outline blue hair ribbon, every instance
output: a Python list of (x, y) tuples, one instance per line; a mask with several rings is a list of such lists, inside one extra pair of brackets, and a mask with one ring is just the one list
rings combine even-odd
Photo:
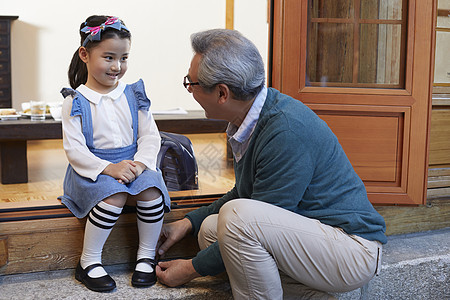
[(85, 38), (85, 39), (82, 46), (85, 47), (88, 42), (91, 41), (100, 41), (101, 39), (101, 32), (107, 28), (111, 28), (115, 29), (119, 31), (122, 29), (129, 31), (127, 27), (124, 25), (122, 23), (118, 18), (114, 17), (109, 17), (105, 22), (98, 26), (92, 27), (86, 26), (80, 30), (83, 32), (90, 35)]

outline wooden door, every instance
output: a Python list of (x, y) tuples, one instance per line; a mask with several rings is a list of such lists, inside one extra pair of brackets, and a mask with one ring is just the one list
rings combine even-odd
[(272, 4), (272, 39), (271, 85), (282, 92), (300, 100), (314, 110), (330, 127), (337, 136), (356, 171), (364, 182), (371, 202), (375, 204), (424, 204), (426, 192), (428, 143), (432, 72), (433, 0), (428, 0), (274, 0)]

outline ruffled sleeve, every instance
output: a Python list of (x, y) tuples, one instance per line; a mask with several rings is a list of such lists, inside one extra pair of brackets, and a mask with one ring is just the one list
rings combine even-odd
[(70, 115), (70, 116), (74, 117), (72, 116), (82, 115), (82, 113), (80, 99), (78, 96), (75, 96), (73, 99), (71, 112)]
[(70, 116), (82, 115), (80, 100), (78, 96), (76, 91), (70, 88), (64, 88), (59, 92), (64, 96), (62, 97), (66, 98), (70, 95), (73, 99), (72, 103), (72, 107), (71, 111)]
[(65, 98), (70, 95), (70, 96), (74, 97), (76, 95), (76, 91), (70, 88), (62, 88), (60, 92), (64, 98)]
[(67, 98), (68, 96), (72, 96), (73, 100), (72, 101), (72, 109), (70, 112), (70, 116), (72, 117), (81, 115), (81, 109), (80, 98), (79, 98), (77, 93), (75, 90), (68, 88), (63, 88), (60, 93), (62, 94), (64, 98)]
[(151, 103), (150, 99), (148, 99), (147, 94), (146, 96), (144, 84), (142, 79), (140, 79), (140, 80), (130, 86), (137, 100), (138, 108), (138, 110), (143, 110), (148, 111)]

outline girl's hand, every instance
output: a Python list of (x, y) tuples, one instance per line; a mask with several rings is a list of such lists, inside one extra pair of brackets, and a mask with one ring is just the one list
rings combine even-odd
[(146, 169), (146, 165), (138, 161), (134, 161), (134, 163), (136, 166), (136, 172), (134, 174), (136, 178)]
[(118, 180), (118, 182), (123, 183), (130, 183), (138, 176), (134, 175), (138, 172), (136, 163), (130, 160), (124, 160), (120, 162), (115, 164), (111, 163), (103, 170), (102, 174), (108, 175)]

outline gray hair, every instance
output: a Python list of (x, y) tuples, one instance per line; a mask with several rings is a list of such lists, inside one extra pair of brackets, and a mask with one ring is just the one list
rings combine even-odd
[(238, 100), (251, 100), (257, 95), (264, 85), (265, 77), (264, 63), (259, 52), (254, 44), (237, 31), (224, 29), (214, 29), (192, 34), (191, 39), (192, 47), (195, 53), (202, 55), (199, 65), (198, 74), (198, 81), (203, 88), (210, 91), (219, 83), (226, 84), (233, 94), (234, 98)]

